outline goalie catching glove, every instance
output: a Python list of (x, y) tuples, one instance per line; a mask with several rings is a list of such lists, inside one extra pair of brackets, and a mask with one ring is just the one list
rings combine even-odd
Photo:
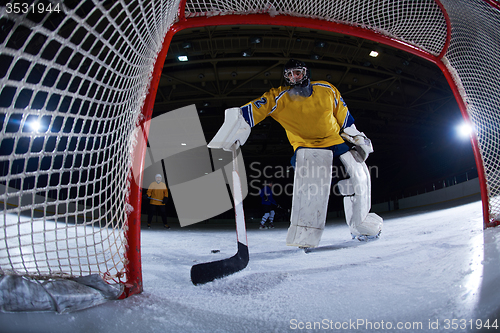
[(243, 145), (249, 137), (251, 130), (250, 125), (246, 121), (243, 116), (241, 108), (237, 107), (233, 108), (225, 109), (225, 119), (223, 124), (217, 133), (207, 146), (210, 148), (221, 148), (227, 151), (231, 151), (231, 147), (234, 143), (239, 142), (239, 145)]
[(342, 137), (347, 141), (353, 144), (356, 151), (352, 154), (354, 155), (356, 161), (360, 163), (366, 161), (370, 153), (374, 151), (370, 138), (369, 140), (364, 133), (358, 131), (354, 124), (349, 127), (345, 128), (341, 134)]

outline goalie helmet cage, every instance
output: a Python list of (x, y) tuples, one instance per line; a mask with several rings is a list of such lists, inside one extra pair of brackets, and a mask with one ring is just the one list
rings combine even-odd
[(174, 0), (60, 1), (38, 0), (32, 9), (15, 14), (12, 6), (4, 3), (0, 8), (0, 67), (1, 91), (0, 198), (3, 222), (0, 226), (0, 274), (14, 274), (39, 278), (74, 277), (97, 273), (107, 281), (115, 281), (125, 285), (123, 297), (143, 291), (140, 257), (140, 219), (142, 173), (145, 154), (145, 140), (138, 140), (137, 135), (147, 135), (158, 84), (172, 36), (180, 30), (196, 27), (236, 24), (293, 26), (335, 32), (376, 41), (406, 51), (435, 63), (443, 72), (453, 91), (464, 119), (474, 125), (476, 132), (471, 139), (480, 179), (485, 227), (497, 225), (500, 214), (500, 151), (499, 114), (500, 96), (500, 47), (497, 35), (500, 18), (499, 1), (469, 0), (374, 1), (370, 0), (318, 1), (266, 0)]

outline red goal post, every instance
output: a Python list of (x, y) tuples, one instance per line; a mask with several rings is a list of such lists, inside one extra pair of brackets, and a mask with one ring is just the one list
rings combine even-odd
[[(123, 297), (141, 292), (143, 287), (140, 261), (141, 175), (132, 174), (132, 170), (142, 170), (146, 149), (144, 140), (137, 140), (137, 135), (147, 135), (159, 80), (172, 37), (180, 30), (196, 27), (237, 24), (294, 26), (335, 32), (376, 41), (405, 51), (433, 62), (442, 70), (455, 96), (464, 119), (472, 124), (476, 130), (471, 139), (480, 181), (485, 227), (498, 225), (500, 213), (500, 118), (499, 47), (497, 33), (500, 20), (498, 1), (412, 0), (374, 1), (370, 0), (314, 1), (276, 0), (175, 0), (59, 1), (42, 1), (61, 5), (62, 13), (15, 13), (0, 5), (0, 81), (0, 111), (2, 118), (0, 153), (0, 200), (3, 223), (0, 227), (0, 273), (38, 277), (75, 277), (96, 273), (110, 283), (114, 281), (125, 286)], [(40, 128), (30, 127), (34, 120), (40, 121)]]

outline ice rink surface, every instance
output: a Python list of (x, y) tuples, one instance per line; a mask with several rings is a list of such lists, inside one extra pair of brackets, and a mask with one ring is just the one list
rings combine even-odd
[(286, 246), (285, 241), (288, 223), (277, 223), (276, 229), (258, 230), (258, 223), (247, 223), (250, 260), (247, 268), (233, 275), (204, 285), (194, 286), (190, 280), (190, 269), (193, 264), (227, 258), (236, 253), (236, 234), (233, 224), (219, 225), (199, 224), (184, 228), (175, 225), (169, 230), (162, 229), (161, 223), (142, 232), (142, 255), (144, 292), (124, 300), (113, 301), (88, 309), (67, 314), (45, 313), (0, 313), (0, 332), (121, 332), (367, 332), (471, 332), (482, 326), (482, 331), (494, 331), (500, 303), (500, 228), (482, 229), (482, 208), (479, 197), (442, 204), (382, 214), (384, 226), (381, 238), (370, 242), (351, 240), (348, 228), (343, 219), (329, 219), (319, 247), (307, 253), (300, 249)]

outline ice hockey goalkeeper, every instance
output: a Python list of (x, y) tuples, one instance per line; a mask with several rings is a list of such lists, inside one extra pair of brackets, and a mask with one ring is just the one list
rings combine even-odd
[(287, 245), (303, 247), (315, 247), (319, 244), (326, 220), (328, 199), (330, 191), (333, 162), (339, 158), (349, 177), (339, 182), (337, 186), (344, 197), (344, 207), (346, 220), (353, 238), (361, 240), (378, 237), (381, 231), (383, 222), (381, 217), (369, 212), (371, 207), (371, 179), (365, 160), (373, 150), (371, 142), (364, 134), (356, 129), (353, 119), (337, 88), (325, 81), (310, 81), (310, 74), (305, 62), (292, 59), (285, 64), (284, 77), (289, 85), (271, 89), (260, 97), (238, 108), (232, 108), (225, 110), (225, 122), (208, 146), (212, 148), (221, 148), (227, 150), (236, 142), (243, 146), (250, 134), (251, 128), (269, 116), (279, 122), (284, 128), (294, 151), (292, 159), (295, 169), (291, 223), (287, 236)]

